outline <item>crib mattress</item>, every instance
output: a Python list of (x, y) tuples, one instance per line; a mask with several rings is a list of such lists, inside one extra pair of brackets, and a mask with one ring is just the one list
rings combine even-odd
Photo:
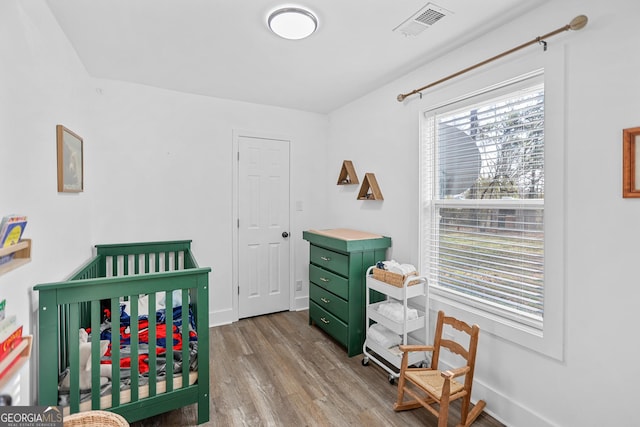
[[(112, 407), (112, 398), (111, 393), (100, 398), (100, 409), (108, 409)], [(132, 402), (131, 401), (131, 389), (127, 389), (120, 392), (120, 405)], [(139, 400), (149, 397), (149, 385), (139, 386)], [(79, 404), (79, 412), (89, 411), (92, 410), (92, 404), (90, 399)], [(173, 377), (173, 388), (174, 390), (182, 388), (183, 386), (182, 376), (181, 375)], [(166, 392), (166, 381), (158, 381), (156, 384), (156, 394), (161, 394)], [(189, 385), (193, 385), (197, 380), (199, 372), (193, 371), (189, 373)], [(67, 416), (70, 415), (70, 407), (66, 405), (63, 409), (63, 416)]]

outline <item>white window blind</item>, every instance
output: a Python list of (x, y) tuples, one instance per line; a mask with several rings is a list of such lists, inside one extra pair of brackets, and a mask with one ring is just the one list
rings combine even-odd
[(528, 80), (513, 87), (495, 89), (476, 98), (467, 99), (426, 113), (423, 134), (421, 163), (423, 271), (428, 271), (430, 283), (450, 293), (460, 300), (525, 323), (541, 326), (544, 310), (544, 86)]

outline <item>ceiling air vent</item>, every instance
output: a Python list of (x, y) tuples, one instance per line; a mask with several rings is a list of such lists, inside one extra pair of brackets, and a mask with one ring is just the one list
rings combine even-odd
[(429, 3), (395, 28), (392, 30), (402, 34), (405, 36), (416, 36), (426, 29), (438, 22), (446, 16), (453, 13), (443, 8), (430, 3)]

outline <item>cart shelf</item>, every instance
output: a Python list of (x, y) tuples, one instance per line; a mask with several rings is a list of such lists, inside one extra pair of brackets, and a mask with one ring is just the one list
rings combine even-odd
[(418, 310), (418, 318), (407, 320), (404, 322), (400, 322), (385, 316), (379, 312), (378, 308), (383, 304), (387, 303), (389, 301), (383, 301), (367, 305), (367, 315), (369, 319), (381, 324), (397, 334), (401, 335), (406, 332), (408, 333), (419, 329), (425, 327), (425, 312)]
[[(373, 278), (372, 272), (373, 266), (367, 270), (366, 281), (366, 320), (365, 325), (368, 329), (374, 323), (380, 324), (399, 336), (402, 344), (408, 344), (408, 333), (424, 329), (424, 341), (420, 344), (426, 344), (428, 340), (428, 285), (426, 277), (420, 276), (411, 276), (407, 278), (401, 287), (389, 284)], [(367, 365), (371, 359), (389, 373), (389, 382), (393, 383), (398, 378), (402, 359), (402, 353), (397, 346), (386, 348), (375, 341), (367, 337), (363, 345), (363, 352), (364, 356), (362, 364)], [(406, 320), (409, 303), (413, 299), (421, 299), (424, 304), (425, 311), (416, 308), (418, 314), (417, 318), (399, 322), (384, 315), (378, 311), (379, 306), (392, 300), (400, 303), (404, 310), (404, 316)], [(411, 352), (409, 356), (409, 365), (415, 365), (425, 361), (426, 353), (422, 352)], [(370, 303), (371, 291), (376, 291), (385, 295), (386, 299), (380, 302)]]

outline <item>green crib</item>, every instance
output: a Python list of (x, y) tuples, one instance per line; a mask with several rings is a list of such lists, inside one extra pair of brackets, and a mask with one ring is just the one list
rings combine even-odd
[[(191, 240), (96, 245), (96, 255), (77, 270), (68, 281), (40, 284), (33, 287), (39, 294), (38, 329), (38, 404), (44, 406), (62, 405), (65, 415), (91, 410), (108, 410), (121, 415), (131, 422), (196, 403), (199, 424), (209, 421), (209, 395), (208, 276), (212, 268), (199, 268), (191, 250)], [(103, 355), (97, 331), (104, 330), (106, 324), (111, 328), (109, 356)], [(90, 372), (80, 372), (81, 348), (90, 354)], [(92, 331), (90, 344), (80, 345), (79, 328)], [(124, 328), (121, 318), (123, 306), (129, 310), (130, 324)], [(61, 398), (60, 378), (68, 375), (63, 404)], [(110, 373), (110, 390), (104, 388), (104, 368)], [(82, 374), (88, 376), (82, 380), (91, 382), (90, 389), (80, 387)], [(121, 372), (130, 372), (126, 386), (122, 386)], [(147, 322), (134, 320), (143, 318), (144, 303), (148, 305)], [(156, 312), (157, 304), (164, 305), (164, 324), (160, 311)], [(158, 372), (160, 357), (164, 357), (162, 372)], [(161, 345), (162, 331), (166, 331), (165, 346)], [(105, 319), (105, 313), (110, 313), (109, 324)], [(120, 371), (124, 364), (130, 371)]]

